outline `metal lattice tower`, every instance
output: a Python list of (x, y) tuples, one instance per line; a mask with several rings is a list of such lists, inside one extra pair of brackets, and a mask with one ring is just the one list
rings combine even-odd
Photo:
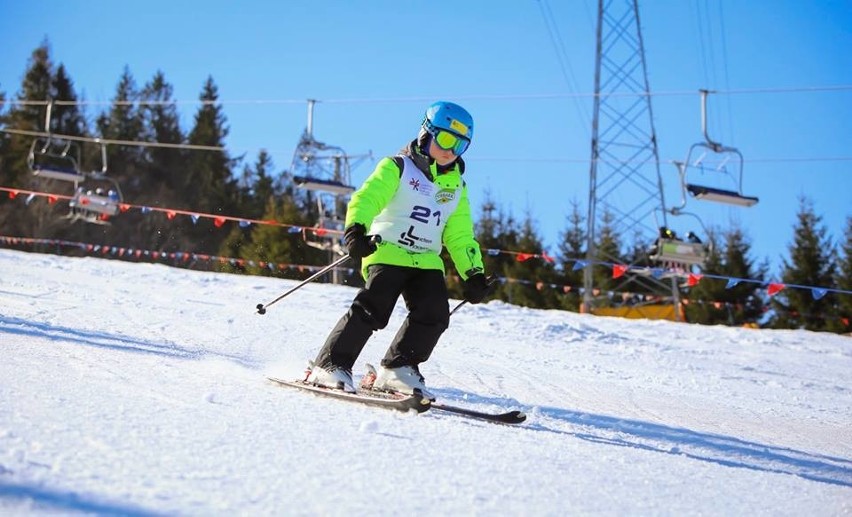
[[(594, 261), (617, 262), (617, 257), (602, 256), (596, 248), (598, 234), (595, 227), (604, 213), (612, 216), (609, 226), (624, 238), (638, 236), (657, 237), (656, 216), (661, 214), (665, 225), (665, 206), (644, 52), (640, 26), (637, 0), (599, 0), (598, 7), (595, 84), (590, 181), (587, 258), (589, 263), (584, 272), (584, 311), (590, 311), (593, 306), (596, 288), (593, 268), (602, 268)], [(649, 291), (674, 295), (677, 304), (677, 286), (649, 277), (630, 276), (623, 279), (622, 286), (629, 282), (641, 283)]]

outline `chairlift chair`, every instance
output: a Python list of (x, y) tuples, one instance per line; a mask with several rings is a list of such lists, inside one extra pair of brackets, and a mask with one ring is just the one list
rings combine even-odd
[[(688, 232), (685, 240), (678, 237), (676, 233), (666, 227), (661, 227), (659, 236), (649, 254), (649, 258), (666, 266), (675, 269), (685, 268), (697, 265), (703, 268), (710, 251), (709, 245), (704, 244), (693, 232)], [(694, 214), (684, 214), (693, 216), (697, 218)]]
[(117, 181), (107, 175), (107, 165), (106, 146), (101, 144), (102, 169), (98, 172), (92, 172), (86, 175), (82, 186), (78, 185), (72, 198), (69, 202), (71, 210), (68, 218), (82, 220), (86, 222), (98, 224), (109, 224), (109, 219), (119, 213), (120, 205), (123, 201), (123, 195)]
[(305, 176), (294, 176), (293, 181), (298, 187), (313, 191), (328, 192), (337, 195), (351, 195), (355, 190), (353, 186), (346, 185), (339, 181), (323, 179), (313, 178)]
[(64, 141), (47, 137), (38, 137), (32, 142), (27, 159), (27, 164), (33, 176), (67, 182), (77, 184), (86, 178), (79, 170), (79, 162), (80, 152), (79, 145), (71, 141)]
[(703, 266), (707, 258), (707, 252), (706, 248), (703, 244), (690, 242), (674, 239), (668, 239), (660, 238), (657, 243), (656, 251), (649, 258), (667, 264), (696, 265)]
[[(339, 198), (351, 195), (356, 189), (339, 181), (305, 176), (294, 176), (293, 180), (297, 187), (307, 190), (317, 192), (317, 208), (320, 215), (317, 225), (320, 229), (338, 232), (343, 230), (344, 222), (341, 216), (337, 214), (337, 204)], [(342, 253), (342, 248), (337, 238), (330, 238), (318, 234), (319, 240), (311, 240), (306, 237), (306, 244), (319, 249), (330, 250), (336, 253)], [(331, 210), (326, 209), (323, 197), (334, 196), (330, 200)]]
[[(682, 162), (675, 163), (679, 170), (684, 197), (683, 206), (686, 202), (685, 197), (686, 192), (697, 199), (717, 202), (739, 206), (750, 207), (758, 203), (759, 198), (742, 194), (743, 170), (743, 157), (740, 151), (735, 148), (724, 145), (711, 139), (707, 130), (707, 97), (710, 92), (706, 90), (700, 90), (702, 102), (702, 129), (705, 141), (694, 144), (690, 147), (686, 160)], [(687, 177), (690, 170), (697, 170), (711, 174), (727, 176), (731, 179), (733, 188), (724, 188), (720, 186), (707, 186), (689, 182)]]

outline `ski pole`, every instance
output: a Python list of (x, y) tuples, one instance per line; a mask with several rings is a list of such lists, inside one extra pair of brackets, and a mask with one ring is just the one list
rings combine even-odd
[(267, 308), (309, 283), (318, 277), (348, 260), (351, 257), (347, 254), (309, 277), (297, 285), (293, 287), (272, 301), (266, 304), (257, 304), (257, 313), (262, 315), (266, 313)]
[[(492, 290), (492, 285), (496, 283), (499, 279), (494, 275), (490, 275), (487, 278), (488, 295)], [(463, 300), (453, 308), (450, 312), (450, 317), (463, 306), (468, 303), (468, 300)]]
[[(347, 254), (330, 264), (281, 295), (277, 298), (265, 305), (260, 303), (256, 307), (258, 314), (264, 315), (268, 307), (279, 301), (330, 270), (348, 260), (351, 257)], [(381, 242), (381, 237), (378, 235), (373, 235), (370, 240), (372, 244), (376, 245)]]
[(464, 305), (468, 303), (468, 301), (467, 300), (463, 300), (453, 308), (450, 312), (450, 316), (451, 316)]

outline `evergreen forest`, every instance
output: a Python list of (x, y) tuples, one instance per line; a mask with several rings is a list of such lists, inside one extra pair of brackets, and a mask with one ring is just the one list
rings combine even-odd
[[(190, 127), (184, 127), (166, 74), (160, 71), (140, 84), (127, 67), (117, 79), (110, 105), (98, 110), (81, 102), (68, 69), (52, 60), (47, 41), (33, 51), (19, 85), (0, 85), (0, 237), (0, 247), (77, 256), (99, 255), (118, 260), (165, 263), (171, 266), (302, 280), (336, 258), (327, 250), (310, 244), (335, 237), (315, 228), (320, 215), (314, 193), (295, 184), (292, 171), (282, 170), (263, 149), (255, 156), (231, 156), (227, 150), (228, 122), (214, 78), (203, 80)], [(808, 198), (802, 197), (779, 277), (785, 288), (772, 290), (768, 260), (753, 255), (747, 228), (712, 228), (708, 257), (698, 276), (688, 272), (673, 279), (688, 323), (798, 329), (852, 333), (852, 214), (841, 235), (832, 235)], [(653, 269), (647, 253), (654, 243), (618, 234), (606, 213), (597, 221), (596, 256), (588, 258), (586, 209), (576, 200), (570, 203), (555, 251), (547, 251), (532, 213), (517, 217), (489, 195), (475, 210), (477, 236), (485, 255), (487, 271), (498, 278), (492, 298), (527, 307), (579, 311), (582, 305), (585, 268), (591, 268), (595, 283), (593, 308), (672, 303), (670, 296), (616, 274), (617, 264)], [(92, 171), (91, 181), (102, 180), (104, 191), (120, 185), (121, 201), (132, 208), (94, 222), (70, 219), (67, 199), (74, 195), (74, 183), (34, 173), (34, 156), (48, 156), (55, 170)], [(349, 264), (336, 279), (353, 287), (362, 284), (357, 265)], [(448, 283), (453, 297), (461, 299), (461, 285), (447, 257)], [(98, 144), (105, 141), (158, 143), (154, 146)]]

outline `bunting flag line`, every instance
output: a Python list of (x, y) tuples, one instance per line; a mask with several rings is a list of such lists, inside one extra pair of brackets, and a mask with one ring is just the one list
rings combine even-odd
[[(132, 257), (138, 259), (150, 259), (155, 261), (170, 260), (176, 263), (199, 262), (205, 262), (244, 267), (248, 266), (275, 271), (294, 270), (300, 272), (314, 272), (323, 269), (324, 265), (319, 266), (299, 264), (275, 263), (237, 258), (202, 254), (183, 251), (168, 252), (101, 245), (56, 239), (46, 239), (0, 236), (0, 245), (46, 245), (60, 247), (77, 248), (87, 253), (105, 256), (109, 255), (121, 258)], [(352, 275), (358, 272), (353, 268), (337, 268)]]
[[(734, 278), (708, 274), (699, 274), (673, 267), (661, 268), (636, 267), (627, 265), (577, 259), (569, 259), (565, 262), (574, 261), (572, 271), (577, 271), (592, 265), (601, 265), (612, 269), (613, 278), (620, 278), (628, 273), (650, 275), (655, 278), (674, 277), (685, 278), (687, 287), (693, 287), (705, 278), (726, 280), (726, 289), (731, 289), (743, 282), (756, 283), (767, 289), (768, 296), (773, 296), (785, 289), (790, 288), (810, 290), (813, 298), (818, 301), (830, 293), (848, 295), (852, 295), (852, 291), (833, 288), (786, 284), (775, 282), (768, 283), (751, 279)], [(270, 220), (257, 220), (231, 216), (216, 215), (169, 208), (153, 207), (121, 203), (120, 208), (121, 212), (137, 209), (144, 214), (155, 212), (164, 213), (168, 221), (174, 220), (179, 216), (188, 216), (195, 225), (202, 219), (211, 219), (215, 228), (221, 228), (228, 222), (235, 222), (242, 228), (247, 228), (254, 224), (271, 225), (285, 228), (290, 233), (301, 233), (306, 241), (309, 234), (318, 237), (327, 237), (331, 235), (342, 235), (343, 231), (314, 227), (307, 227)], [(25, 204), (29, 204), (33, 199), (44, 197), (50, 205), (61, 199), (70, 200), (70, 196), (0, 186), (0, 191), (5, 191), (10, 199), (16, 199), (21, 195), (26, 195)], [(495, 249), (486, 249), (486, 254), (493, 257), (503, 255), (514, 256), (517, 262), (525, 262), (535, 258), (554, 265), (556, 260), (545, 252), (535, 253)]]
[[(186, 265), (191, 262), (202, 262), (243, 267), (256, 267), (273, 272), (290, 270), (302, 273), (318, 271), (326, 266), (277, 263), (203, 254), (181, 251), (167, 252), (110, 246), (55, 239), (42, 239), (4, 236), (0, 236), (0, 245), (18, 246), (23, 245), (45, 245), (76, 248), (88, 253), (105, 257), (112, 256), (120, 258), (132, 257), (138, 260), (171, 261), (176, 265)], [(605, 297), (614, 302), (626, 303), (631, 300), (643, 304), (669, 304), (673, 302), (672, 297), (626, 291), (604, 291), (596, 288), (591, 291), (594, 297)], [(549, 288), (554, 289), (566, 295), (575, 292), (582, 296), (586, 290), (581, 286), (576, 286), (548, 283), (538, 281), (501, 277), (497, 279), (500, 283), (526, 285), (539, 291)], [(682, 299), (681, 304), (711, 305), (717, 309), (744, 309), (743, 305), (729, 302)], [(833, 290), (822, 288), (811, 288), (816, 296), (823, 296)], [(775, 283), (773, 290), (779, 290), (790, 286)], [(357, 274), (353, 268), (339, 268), (349, 274)], [(456, 276), (450, 276), (455, 282), (460, 283), (462, 278)], [(770, 310), (767, 305), (763, 311)], [(848, 291), (837, 292), (852, 294)]]

